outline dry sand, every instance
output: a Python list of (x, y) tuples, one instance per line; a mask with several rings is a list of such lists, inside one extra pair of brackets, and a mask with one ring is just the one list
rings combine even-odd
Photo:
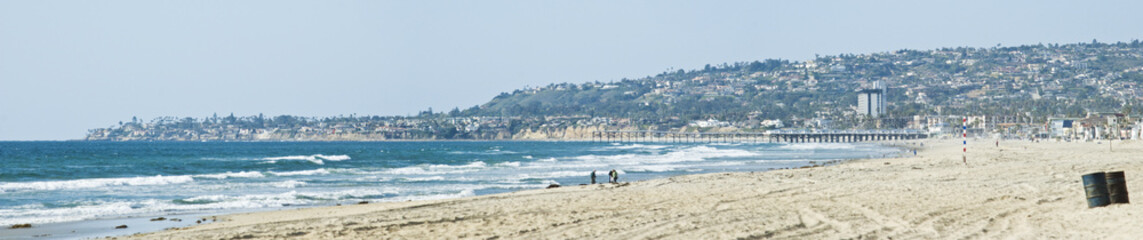
[(795, 238), (800, 239), (926, 239), (997, 238), (1030, 239), (1055, 238), (1133, 239), (1143, 235), (1143, 213), (1137, 204), (1121, 204), (1091, 209), (1087, 207), (1080, 176), (1093, 171), (1126, 170), (1128, 191), (1138, 193), (1143, 169), (1143, 142), (1115, 142), (1114, 151), (1109, 151), (1107, 142), (1064, 143), (1003, 141), (995, 148), (993, 140), (971, 141), (969, 147), (967, 167), (961, 161), (960, 139), (927, 141), (918, 157), (857, 160), (834, 166), (751, 173), (723, 173), (683, 176), (618, 185), (573, 186), (444, 200), (312, 208), (222, 216), (220, 222), (128, 237), (144, 239), (220, 239), (243, 238), (363, 239), (639, 239), (656, 238), (679, 239)]

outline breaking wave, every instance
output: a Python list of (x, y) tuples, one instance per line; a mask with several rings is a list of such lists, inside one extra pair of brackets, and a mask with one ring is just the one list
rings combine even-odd
[(846, 143), (796, 143), (792, 144), (787, 144), (778, 148), (789, 150), (838, 150), (855, 149), (856, 147), (855, 145)]
[(315, 154), (313, 155), (295, 155), (289, 156), (271, 157), (261, 158), (268, 163), (275, 163), (282, 160), (302, 160), (311, 162), (320, 165), (324, 164), (324, 161), (342, 161), (352, 159), (346, 155), (329, 155)]
[(114, 186), (132, 186), (163, 185), (189, 183), (194, 181), (191, 176), (168, 176), (156, 175), (158, 176), (144, 177), (112, 178), (100, 178), (54, 181), (16, 182), (4, 183), (0, 184), (0, 192), (25, 191), (41, 191), (64, 190), (94, 188)]
[(243, 171), (236, 173), (230, 172), (215, 174), (211, 174), (193, 175), (194, 178), (208, 178), (217, 179), (238, 178), (258, 178), (265, 177), (265, 175), (259, 172), (254, 171), (252, 172)]

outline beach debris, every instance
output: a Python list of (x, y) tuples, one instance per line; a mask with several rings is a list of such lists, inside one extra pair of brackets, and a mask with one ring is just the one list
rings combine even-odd
[(182, 220), (183, 219), (175, 218), (171, 218), (168, 220), (175, 222), (181, 222)]
[(298, 231), (300, 232), (293, 232), (286, 235), (292, 237), (296, 236), (300, 236), (308, 234), (308, 232), (304, 232)]
[(24, 223), (26, 224), (16, 224), (11, 226), (10, 229), (26, 228), (30, 228), (33, 226), (29, 223)]
[(560, 187), (560, 185), (558, 184), (553, 184), (555, 183), (551, 184), (548, 187), (547, 185), (547, 189), (556, 188)]
[(370, 202), (368, 201), (361, 201), (356, 204), (362, 205), (360, 204), (367, 204)]
[(1125, 180), (1125, 176), (1123, 171), (1115, 171), (1111, 172), (1106, 172), (1106, 180), (1108, 189), (1108, 193), (1110, 204), (1129, 203), (1128, 193)]
[(153, 218), (149, 220), (151, 221), (163, 221), (168, 220), (164, 217), (157, 217), (159, 218)]
[(1106, 179), (1106, 172), (1094, 172), (1096, 173), (1091, 173), (1081, 176), (1089, 208), (1102, 207), (1110, 204), (1110, 200), (1108, 194), (1108, 189)]
[(115, 229), (125, 229), (129, 227), (126, 225), (118, 225), (120, 226), (116, 226)]
[(202, 220), (196, 220), (196, 224), (201, 224), (202, 222)]

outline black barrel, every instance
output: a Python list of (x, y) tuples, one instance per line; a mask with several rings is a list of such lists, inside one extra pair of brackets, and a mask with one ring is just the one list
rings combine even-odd
[(1084, 175), (1082, 177), (1089, 208), (1100, 207), (1108, 205), (1110, 201), (1108, 195), (1108, 191), (1106, 179), (1106, 174), (1103, 172), (1097, 172)]
[(1122, 203), (1129, 203), (1127, 190), (1124, 173), (1123, 171), (1118, 171), (1114, 172), (1106, 172), (1106, 182), (1108, 186), (1108, 191), (1110, 202), (1111, 204)]

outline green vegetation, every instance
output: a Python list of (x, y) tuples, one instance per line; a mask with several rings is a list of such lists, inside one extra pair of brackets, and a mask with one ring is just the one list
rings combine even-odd
[[(145, 124), (136, 120), (116, 127), (92, 130), (88, 140), (259, 140), (258, 136), (274, 139), (306, 139), (323, 136), (317, 133), (350, 134), (366, 139), (505, 139), (524, 132), (583, 127), (671, 130), (684, 130), (691, 121), (713, 119), (731, 122), (734, 127), (742, 129), (766, 129), (759, 121), (773, 119), (787, 122), (786, 126), (807, 127), (812, 122), (829, 121), (832, 128), (905, 128), (913, 116), (986, 115), (1043, 122), (1049, 117), (1080, 117), (1089, 112), (1143, 112), (1138, 100), (1143, 98), (1143, 44), (1136, 40), (1130, 42), (1033, 45), (987, 48), (946, 48), (931, 50), (902, 50), (872, 54), (823, 56), (807, 61), (768, 60), (710, 65), (698, 70), (662, 72), (654, 76), (610, 82), (563, 83), (502, 93), (487, 103), (464, 110), (456, 109), (443, 113), (428, 111), (409, 117), (344, 117), (319, 119), (288, 116), (234, 118), (164, 118)], [(875, 80), (888, 83), (888, 114), (878, 119), (870, 119), (855, 113), (857, 89), (870, 87)]]

